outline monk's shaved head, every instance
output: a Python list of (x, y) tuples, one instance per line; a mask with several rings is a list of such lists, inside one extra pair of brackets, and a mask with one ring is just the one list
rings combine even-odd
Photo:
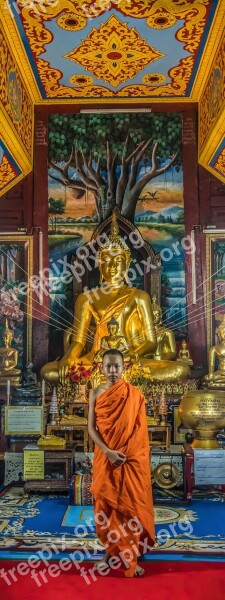
[(106, 377), (106, 378), (111, 384), (115, 383), (121, 378), (124, 368), (124, 363), (123, 354), (119, 350), (115, 349), (108, 349), (103, 355), (101, 368), (102, 372)]
[(121, 351), (116, 349), (108, 349), (108, 351), (107, 349), (103, 355), (102, 361), (106, 358), (104, 357), (115, 356), (113, 357), (117, 356), (120, 356), (122, 360), (123, 363), (124, 361), (123, 355)]

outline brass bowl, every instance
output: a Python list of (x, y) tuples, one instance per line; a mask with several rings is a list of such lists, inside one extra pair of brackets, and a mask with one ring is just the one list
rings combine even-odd
[(197, 390), (195, 391), (187, 391), (183, 396), (178, 412), (182, 424), (186, 427), (194, 432), (195, 439), (191, 445), (195, 448), (201, 448), (210, 449), (220, 447), (216, 439), (216, 436), (219, 431), (225, 427), (225, 392), (214, 390)]

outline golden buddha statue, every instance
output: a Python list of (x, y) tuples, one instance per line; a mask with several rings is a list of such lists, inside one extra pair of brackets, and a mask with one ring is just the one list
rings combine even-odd
[[(156, 360), (152, 358), (157, 349), (157, 340), (150, 297), (147, 292), (131, 286), (126, 283), (126, 276), (131, 260), (131, 252), (120, 235), (115, 213), (113, 213), (111, 224), (111, 232), (105, 244), (98, 251), (98, 265), (100, 272), (100, 286), (92, 289), (86, 289), (78, 297), (75, 304), (73, 332), (69, 346), (61, 359), (44, 365), (41, 370), (41, 377), (53, 384), (59, 381), (64, 381), (69, 368), (73, 365), (81, 362), (87, 366), (92, 366), (95, 354), (100, 348), (101, 339), (107, 335), (107, 324), (113, 315), (118, 322), (120, 333), (128, 342), (131, 356), (137, 354), (141, 365), (146, 368), (146, 372), (150, 370), (154, 381), (178, 381), (187, 377), (189, 373), (188, 365), (174, 362), (170, 359), (175, 357), (175, 352), (170, 349), (162, 354), (163, 359), (158, 355)], [(84, 355), (86, 340), (90, 335), (89, 326), (93, 317), (95, 320), (96, 330), (91, 351)]]
[(177, 361), (186, 362), (188, 365), (193, 366), (193, 361), (191, 358), (190, 353), (187, 347), (187, 342), (184, 340), (183, 340), (181, 345), (181, 349), (179, 351)]
[(21, 371), (20, 369), (16, 368), (18, 361), (18, 352), (15, 348), (11, 348), (11, 344), (13, 339), (13, 332), (9, 328), (8, 324), (8, 320), (6, 318), (5, 327), (2, 335), (2, 339), (3, 345), (0, 349), (0, 386), (6, 385), (8, 379), (14, 385), (19, 385), (20, 381)]
[(109, 349), (116, 349), (123, 353), (124, 360), (129, 360), (129, 348), (126, 340), (124, 336), (118, 334), (119, 328), (119, 324), (113, 316), (110, 321), (107, 323), (107, 327), (109, 335), (102, 338), (100, 344), (100, 348), (93, 358), (95, 363), (101, 362), (104, 352)]
[(64, 413), (60, 420), (60, 425), (68, 425), (66, 424), (75, 425), (87, 425), (87, 418), (83, 416), (81, 416), (74, 414), (68, 414)]
[[(210, 388), (210, 384), (218, 384), (218, 387), (225, 385), (225, 314), (223, 319), (218, 329), (218, 334), (220, 343), (216, 346), (212, 346), (209, 351), (209, 370), (208, 374), (204, 377), (204, 381), (207, 383)], [(218, 362), (218, 368), (219, 369), (215, 370), (216, 358)]]

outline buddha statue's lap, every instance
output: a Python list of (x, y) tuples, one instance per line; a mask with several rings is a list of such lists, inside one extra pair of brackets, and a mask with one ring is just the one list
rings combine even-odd
[(9, 329), (7, 318), (6, 320), (5, 328), (2, 335), (2, 342), (3, 344), (0, 348), (0, 385), (4, 385), (9, 379), (13, 384), (19, 385), (20, 378), (21, 374), (21, 370), (17, 368), (18, 358), (18, 351), (14, 348), (10, 347), (13, 339), (13, 331)]
[[(189, 376), (189, 366), (172, 360), (166, 360), (167, 354), (161, 356), (164, 360), (160, 360), (159, 353), (155, 359), (153, 354), (157, 351), (158, 345), (150, 297), (145, 291), (128, 286), (124, 281), (131, 259), (130, 250), (120, 236), (115, 216), (112, 216), (111, 233), (107, 242), (99, 251), (98, 264), (102, 283), (99, 288), (80, 294), (75, 305), (74, 321), (71, 341), (62, 359), (49, 363), (42, 368), (41, 373), (42, 377), (53, 383), (63, 378), (70, 366), (81, 362), (88, 366), (92, 365), (95, 354), (100, 351), (102, 338), (106, 339), (109, 332), (107, 325), (112, 317), (118, 321), (120, 337), (127, 341), (130, 356), (138, 355), (138, 359), (142, 365), (150, 368), (154, 381), (177, 381)], [(90, 339), (90, 324), (93, 317), (95, 321), (96, 329), (92, 350), (85, 354), (86, 339)], [(165, 340), (170, 340), (170, 336), (165, 333)], [(168, 359), (174, 355), (171, 350)]]
[[(209, 372), (204, 379), (208, 387), (212, 386), (216, 384), (223, 386), (225, 385), (225, 315), (218, 329), (219, 344), (210, 348), (209, 353)], [(216, 361), (218, 363), (218, 367), (216, 370)]]

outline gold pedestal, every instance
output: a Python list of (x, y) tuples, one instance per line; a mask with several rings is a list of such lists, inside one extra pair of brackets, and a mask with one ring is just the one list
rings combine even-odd
[(7, 382), (9, 379), (11, 386), (18, 387), (20, 386), (20, 373), (19, 375), (5, 376), (0, 377), (0, 387), (5, 387), (7, 386)]
[(191, 444), (192, 449), (193, 448), (206, 449), (214, 449), (221, 448), (221, 447), (217, 440), (215, 436), (216, 436), (218, 432), (216, 430), (215, 434), (212, 434), (212, 431), (207, 430), (203, 430), (201, 431), (197, 430), (194, 432), (195, 438)]

